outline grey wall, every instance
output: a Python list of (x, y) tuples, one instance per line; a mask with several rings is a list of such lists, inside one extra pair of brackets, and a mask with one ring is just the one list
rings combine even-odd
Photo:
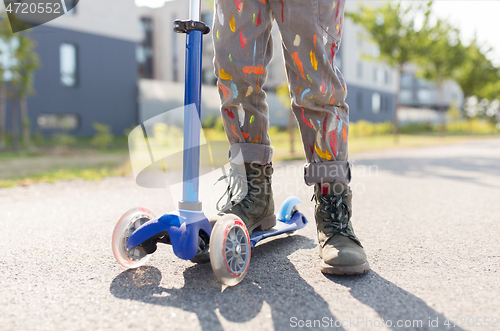
[[(137, 79), (136, 46), (135, 42), (46, 26), (40, 26), (30, 30), (30, 35), (37, 43), (36, 48), (43, 66), (35, 73), (35, 83), (36, 95), (28, 99), (28, 107), (33, 131), (39, 130), (35, 120), (40, 113), (75, 113), (80, 115), (80, 127), (69, 133), (89, 136), (94, 134), (93, 123), (98, 122), (110, 125), (115, 135), (122, 135), (124, 130), (137, 122), (137, 104), (136, 100), (137, 90)], [(64, 42), (75, 43), (77, 47), (79, 72), (78, 83), (76, 87), (66, 87), (61, 84), (60, 79), (59, 46)], [(42, 130), (42, 134), (50, 134), (51, 130)]]
[[(365, 120), (371, 122), (379, 122), (392, 121), (395, 105), (395, 97), (393, 93), (382, 92), (382, 91), (351, 85), (347, 81), (347, 92), (348, 90), (346, 101), (349, 106), (349, 112), (350, 122), (355, 122), (361, 120)], [(372, 109), (372, 97), (373, 93), (379, 93), (381, 98), (381, 105), (380, 112), (374, 113)]]

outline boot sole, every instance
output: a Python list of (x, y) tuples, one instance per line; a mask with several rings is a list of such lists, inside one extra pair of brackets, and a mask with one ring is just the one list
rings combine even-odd
[(355, 265), (331, 265), (327, 264), (323, 261), (320, 262), (321, 272), (326, 274), (339, 275), (359, 275), (367, 273), (370, 269), (368, 261), (364, 262), (363, 264)]
[(264, 231), (268, 230), (272, 228), (276, 225), (276, 217), (274, 214), (269, 216), (265, 217), (251, 226), (247, 228), (249, 235), (255, 230)]

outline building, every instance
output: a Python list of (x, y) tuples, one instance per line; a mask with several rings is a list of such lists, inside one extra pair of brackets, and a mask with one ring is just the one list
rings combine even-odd
[[(398, 81), (396, 71), (381, 63), (365, 61), (361, 56), (365, 53), (374, 54), (377, 50), (375, 45), (365, 42), (362, 37), (363, 31), (349, 20), (345, 20), (342, 44), (336, 58), (337, 65), (342, 71), (348, 86), (347, 102), (350, 107), (351, 121), (365, 120), (379, 122), (392, 120)], [(172, 21), (188, 17), (188, 3), (181, 0), (165, 2), (163, 7), (153, 9), (144, 7), (139, 9), (142, 22), (147, 22), (149, 30), (147, 40), (150, 44), (140, 51), (148, 55), (142, 56), (144, 66), (153, 67), (143, 78), (167, 82), (164, 88), (174, 91), (180, 91), (174, 85), (181, 85), (184, 79), (184, 47), (185, 36), (172, 32)], [(287, 126), (289, 109), (274, 94), (275, 88), (287, 82), (286, 78), (279, 31), (275, 22), (272, 32), (274, 52), (274, 57), (268, 68), (268, 79), (263, 88), (267, 91), (271, 125)], [(208, 114), (218, 114), (218, 95), (213, 67), (213, 44), (211, 35), (205, 35), (204, 40), (202, 80), (204, 84), (202, 117)], [(143, 121), (169, 108), (175, 108), (182, 105), (182, 98), (164, 95), (156, 97), (168, 101), (168, 106), (156, 107), (150, 106), (155, 102), (146, 100), (152, 97), (148, 91), (139, 92), (143, 97), (139, 107), (141, 112)], [(201, 20), (211, 27), (213, 23), (213, 7), (202, 0)], [(357, 2), (347, 0), (346, 11), (355, 10)], [(145, 85), (151, 87), (151, 81)]]
[[(43, 65), (35, 74), (35, 85), (36, 95), (28, 98), (28, 105), (32, 132), (39, 132), (49, 135), (55, 132), (67, 132), (71, 134), (89, 136), (94, 134), (93, 124), (97, 122), (109, 125), (115, 135), (121, 135), (125, 130), (154, 116), (183, 105), (184, 75), (185, 35), (173, 32), (173, 20), (188, 18), (188, 2), (180, 0), (169, 1), (159, 8), (137, 7), (133, 0), (110, 0), (106, 1), (86, 0), (79, 3), (72, 12), (31, 30), (29, 34), (37, 42), (36, 49)], [(336, 64), (341, 70), (347, 83), (347, 102), (350, 107), (350, 121), (366, 120), (373, 122), (392, 121), (399, 81), (397, 71), (380, 62), (366, 60), (363, 55), (378, 55), (378, 48), (363, 37), (366, 32), (346, 18), (344, 22), (342, 44), (335, 58)], [(447, 82), (443, 88), (444, 93), (436, 93), (434, 85), (416, 78), (411, 69), (401, 79), (401, 100), (404, 105), (419, 108), (436, 108), (437, 95), (444, 95), (445, 107), (455, 100), (460, 108), (463, 102), (463, 95), (455, 82)], [(287, 126), (290, 108), (273, 93), (277, 87), (286, 83), (286, 79), (279, 32), (276, 25), (272, 29), (274, 57), (268, 69), (268, 81), (263, 88), (267, 91), (271, 125)], [(202, 79), (204, 84), (202, 98), (202, 117), (219, 116), (219, 95), (213, 68), (213, 51), (212, 34), (204, 36)], [(202, 0), (201, 20), (211, 27), (213, 21), (213, 4)], [(355, 11), (359, 1), (346, 1), (346, 11)], [(376, 6), (377, 1), (362, 1)]]
[(445, 81), (440, 89), (438, 89), (435, 83), (418, 77), (416, 73), (417, 68), (413, 65), (407, 65), (401, 79), (401, 84), (400, 101), (402, 105), (414, 108), (423, 108), (437, 110), (442, 109), (447, 110), (454, 102), (458, 108), (463, 109), (464, 95), (458, 83), (452, 80)]
[(41, 66), (36, 72), (34, 83), (36, 94), (28, 98), (28, 107), (32, 132), (40, 132), (47, 135), (57, 132), (67, 132), (71, 134), (90, 136), (94, 134), (93, 124), (97, 122), (109, 125), (115, 135), (122, 135), (125, 129), (133, 126), (137, 121), (137, 91), (138, 69), (136, 57), (136, 45), (142, 38), (137, 9), (133, 0), (111, 0), (105, 1), (87, 0), (80, 2), (71, 12), (45, 24), (29, 29), (29, 36), (36, 41), (36, 51), (40, 56)]

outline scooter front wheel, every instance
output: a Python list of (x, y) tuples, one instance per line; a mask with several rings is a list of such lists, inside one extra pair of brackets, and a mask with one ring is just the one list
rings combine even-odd
[(250, 262), (251, 250), (250, 238), (246, 227), (244, 223), (238, 216), (231, 214), (227, 214), (217, 221), (212, 231), (210, 242), (210, 259), (213, 271), (219, 280), (224, 284), (230, 286), (236, 285), (242, 281), (247, 273)]
[(155, 218), (154, 214), (146, 208), (132, 208), (121, 217), (114, 229), (112, 239), (112, 248), (114, 256), (119, 264), (127, 268), (137, 268), (147, 263), (151, 256), (143, 253), (136, 248), (129, 250), (126, 248), (127, 242), (130, 236), (135, 230), (148, 221)]

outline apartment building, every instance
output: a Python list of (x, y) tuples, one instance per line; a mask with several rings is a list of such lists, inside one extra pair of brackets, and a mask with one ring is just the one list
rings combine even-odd
[(110, 126), (114, 134), (122, 135), (125, 129), (130, 127), (137, 122), (137, 91), (138, 69), (136, 54), (137, 44), (143, 39), (138, 12), (134, 0), (87, 0), (80, 1), (72, 11), (50, 22), (28, 30), (29, 36), (36, 41), (36, 51), (40, 57), (41, 67), (36, 71), (34, 83), (36, 94), (28, 98), (28, 108), (33, 132), (49, 135), (55, 132), (68, 132), (72, 134), (89, 136), (95, 133), (93, 125), (96, 121)]
[[(343, 72), (348, 88), (347, 101), (350, 107), (351, 121), (357, 121), (362, 119), (375, 122), (387, 121), (392, 119), (395, 105), (395, 95), (398, 83), (397, 72), (383, 63), (363, 60), (362, 54), (375, 54), (377, 50), (376, 46), (364, 41), (362, 29), (346, 19), (344, 24), (342, 44), (335, 60), (338, 66)], [(181, 0), (173, 0), (165, 3), (163, 7), (153, 9), (143, 7), (139, 9), (141, 20), (147, 23), (150, 29), (148, 41), (152, 43), (141, 51), (150, 57), (143, 56), (144, 66), (151, 69), (142, 77), (167, 82), (183, 82), (184, 64), (184, 36), (172, 32), (172, 23), (175, 19), (188, 18), (188, 3)], [(273, 92), (278, 86), (286, 82), (284, 63), (281, 47), (281, 41), (278, 28), (275, 23), (272, 32), (274, 57), (268, 68), (268, 80), (264, 88), (268, 93), (268, 101), (270, 108), (271, 123), (277, 125), (286, 125), (288, 118), (288, 108), (280, 102)], [(204, 36), (203, 67), (202, 79), (214, 99), (219, 94), (208, 86), (215, 86), (216, 80), (213, 70), (213, 44), (211, 35)], [(213, 2), (202, 1), (201, 20), (210, 26), (213, 24)], [(355, 10), (358, 1), (346, 1), (346, 11)], [(209, 113), (215, 109), (208, 109)]]

